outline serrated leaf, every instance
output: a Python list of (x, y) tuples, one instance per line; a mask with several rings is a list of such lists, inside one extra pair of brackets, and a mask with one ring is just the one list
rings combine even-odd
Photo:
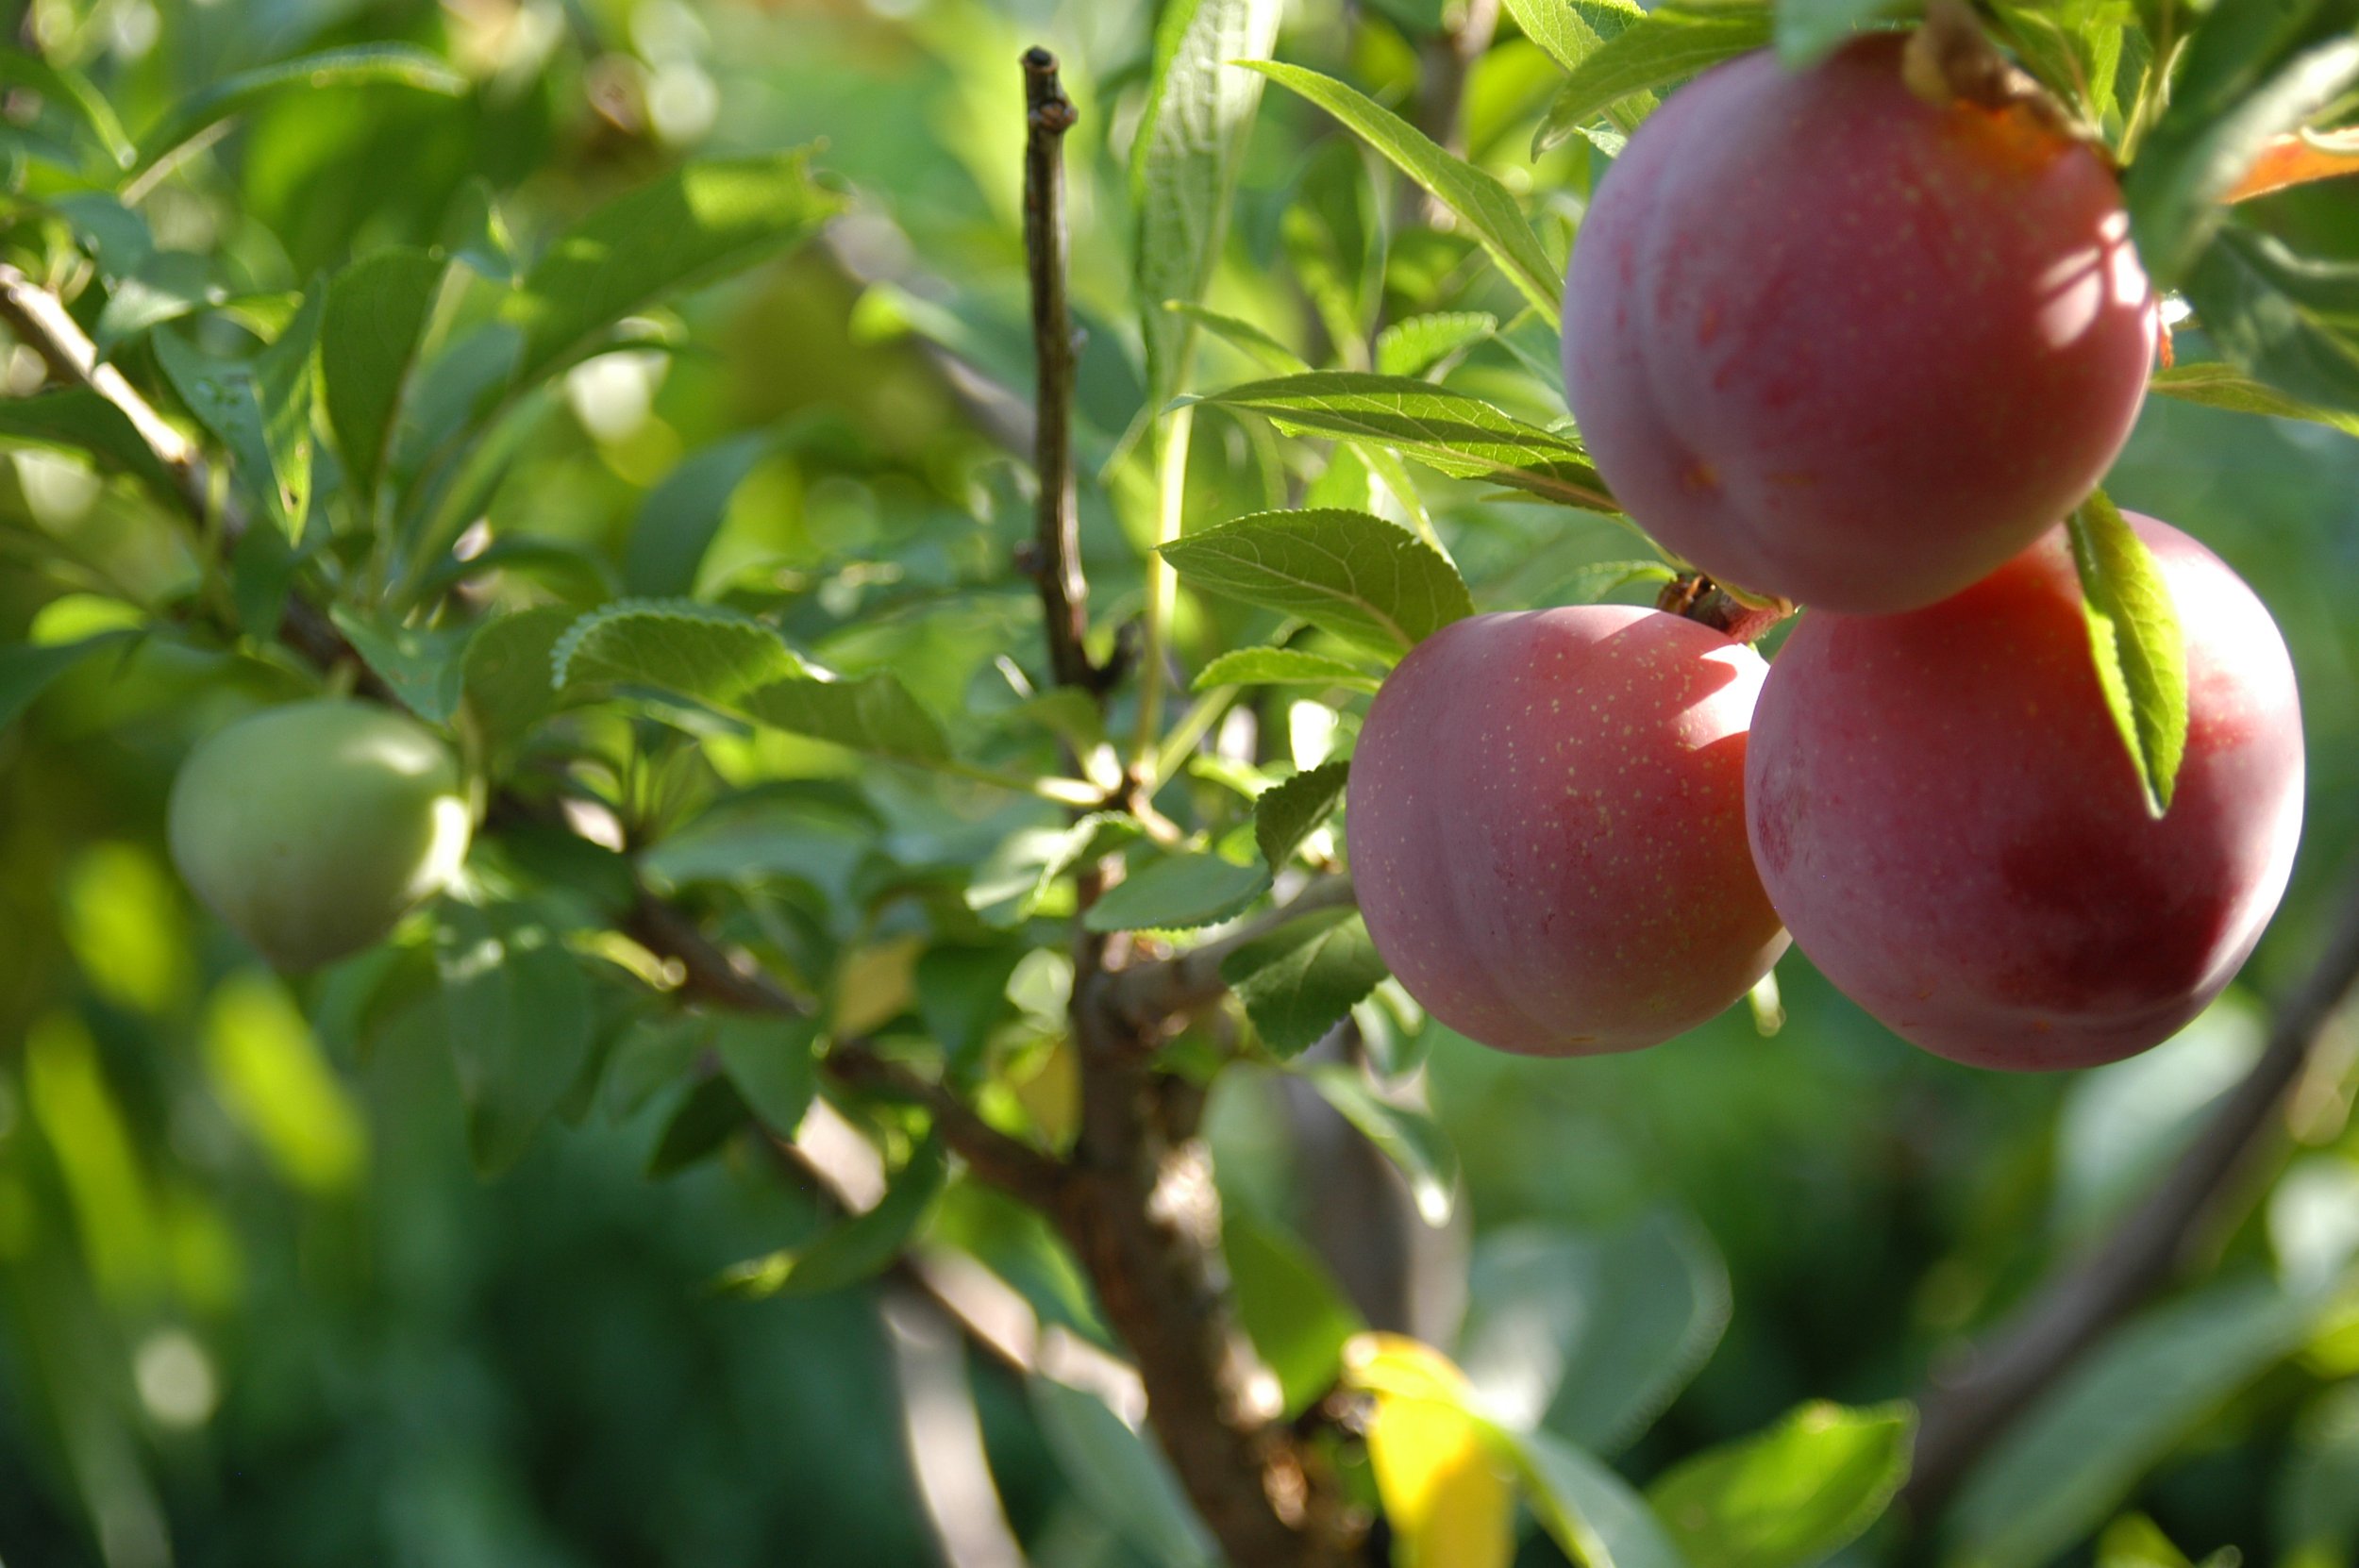
[(810, 1018), (727, 1014), (714, 1018), (711, 1041), (723, 1067), (745, 1102), (768, 1127), (782, 1136), (792, 1136), (808, 1109), (816, 1088), (816, 1065), (812, 1055), (817, 1025)]
[(2101, 491), (2071, 514), (2066, 526), (2081, 584), (2093, 657), (2107, 707), (2121, 733), (2151, 814), (2159, 817), (2167, 810), (2184, 753), (2188, 722), (2187, 672), (2180, 620), (2159, 564)]
[(511, 379), (528, 384), (577, 357), (600, 332), (671, 293), (749, 265), (808, 238), (843, 202), (811, 181), (806, 150), (737, 158), (691, 162), (594, 210), (560, 235), (511, 295), (510, 319), (524, 330), (523, 348)]
[(2214, 361), (2179, 364), (2157, 373), (2148, 383), (2152, 392), (2198, 404), (2240, 412), (2298, 420), (2325, 425), (2359, 438), (2359, 414), (2323, 409), (2296, 400), (2257, 380), (2234, 365)]
[(1303, 771), (1262, 792), (1255, 801), (1255, 837), (1266, 861), (1274, 870), (1285, 866), (1298, 847), (1342, 803), (1350, 766), (1347, 758)]
[(327, 416), (346, 473), (357, 491), (373, 493), (385, 463), (402, 394), (447, 264), (425, 251), (396, 247), (365, 256), (338, 273), (328, 288), (320, 338), (321, 388)]
[(1977, 1467), (1951, 1513), (1958, 1563), (1972, 1568), (2030, 1568), (2052, 1561), (2100, 1524), (2149, 1471), (2227, 1398), (2305, 1341), (2320, 1309), (2315, 1300), (2291, 1297), (2267, 1283), (2247, 1282), (2217, 1286), (2143, 1314), (2116, 1331), (2048, 1390)]
[(1511, 1448), (1532, 1511), (1549, 1537), (1569, 1559), (1586, 1568), (1689, 1568), (1662, 1522), (1633, 1490), (1608, 1467), (1574, 1446), (1544, 1432), (1511, 1433)]
[(545, 914), (531, 905), (508, 904), (482, 907), (447, 900), (434, 946), (443, 1018), (468, 1114), (470, 1145), (477, 1167), (488, 1174), (505, 1170), (520, 1159), (539, 1127), (574, 1082), (592, 1041), (594, 1019), (589, 981)]
[(733, 1267), (723, 1276), (720, 1286), (730, 1294), (756, 1299), (780, 1294), (808, 1295), (842, 1289), (873, 1277), (895, 1263), (939, 1197), (948, 1178), (946, 1156), (938, 1138), (929, 1137), (916, 1146), (875, 1207), (831, 1225), (812, 1242)]
[(986, 925), (1001, 928), (1015, 926), (1033, 915), (1051, 885), (1079, 864), (1108, 855), (1144, 835), (1136, 818), (1117, 812), (1096, 812), (1083, 816), (1065, 828), (1027, 828), (1011, 836), (978, 868), (964, 893), (967, 904)]
[(1109, 889), (1088, 910), (1083, 923), (1091, 931), (1107, 932), (1139, 929), (1178, 930), (1211, 925), (1237, 914), (1269, 889), (1271, 879), (1265, 866), (1238, 864), (1214, 854), (1199, 852), (1155, 860)]
[(1692, 1568), (1807, 1568), (1851, 1542), (1885, 1512), (1909, 1471), (1916, 1426), (1916, 1410), (1904, 1402), (1854, 1410), (1817, 1400), (1801, 1406), (1761, 1434), (1688, 1458), (1652, 1483), (1648, 1498)]
[(1295, 1237), (1235, 1208), (1223, 1215), (1222, 1244), (1234, 1288), (1239, 1321), (1262, 1359), (1279, 1379), (1284, 1413), (1289, 1419), (1307, 1409), (1334, 1386), (1347, 1343), (1367, 1328), (1327, 1268)]
[(2186, 277), (2184, 288), (2201, 325), (2224, 356), (2286, 395), (2331, 409), (2359, 414), (2359, 266), (2304, 260), (2272, 236), (2233, 225), (2220, 231)]
[(1514, 197), (1493, 176), (1445, 149), (1404, 120), (1342, 82), (1300, 67), (1263, 60), (1252, 67), (1333, 115), (1454, 213), (1535, 309), (1555, 322), (1562, 290), (1561, 271), (1550, 259)]
[(1397, 1167), (1408, 1180), (1419, 1213), (1430, 1226), (1447, 1223), (1459, 1180), (1459, 1157), (1437, 1123), (1424, 1111), (1395, 1104), (1378, 1095), (1358, 1068), (1331, 1063), (1301, 1069), (1299, 1075)]
[(810, 678), (781, 680), (746, 695), (736, 705), (756, 721), (791, 732), (889, 759), (925, 765), (947, 761), (952, 750), (940, 723), (893, 673), (880, 671), (853, 677), (828, 680)]
[(475, 628), (464, 626), (440, 628), (384, 625), (341, 604), (329, 611), (336, 625), (367, 664), (414, 714), (435, 725), (446, 724), (456, 713), (462, 694), (466, 670), (466, 655)]
[(777, 435), (768, 431), (752, 431), (718, 442), (683, 459), (644, 498), (633, 524), (624, 563), (624, 583), (630, 594), (661, 597), (688, 595), (694, 589), (703, 559), (726, 516), (731, 498), (755, 467), (777, 446)]
[(0, 399), (0, 440), (89, 456), (106, 470), (129, 474), (146, 483), (159, 498), (171, 499), (178, 494), (174, 475), (122, 411), (94, 391), (78, 387), (42, 392), (25, 398)]
[(2292, 5), (2216, 6), (2193, 34), (2173, 82), (2167, 107), (2143, 141), (2123, 183), (2139, 257), (2158, 291), (2173, 288), (2189, 275), (2220, 221), (2220, 204), (2274, 137), (2306, 123), (2359, 78), (2359, 9), (2334, 0)]
[(564, 699), (550, 680), (555, 648), (577, 619), (572, 611), (558, 606), (542, 606), (494, 617), (477, 624), (462, 661), (462, 691), (487, 738), (496, 746), (521, 739), (539, 720), (557, 710)]
[(1257, 647), (1232, 650), (1216, 657), (1196, 676), (1191, 689), (1199, 692), (1228, 685), (1283, 685), (1342, 686), (1373, 693), (1380, 683), (1376, 676), (1345, 660), (1293, 648)]
[(1266, 1046), (1277, 1056), (1290, 1059), (1316, 1043), (1389, 974), (1356, 910), (1330, 909), (1290, 923), (1227, 956), (1220, 971), (1244, 1006)]
[(755, 692), (777, 681), (807, 676), (809, 668), (770, 626), (739, 611), (682, 599), (618, 601), (580, 616), (553, 649), (551, 685), (560, 691), (590, 684), (626, 683), (658, 688), (719, 707), (735, 708)]
[(1037, 1374), (1026, 1380), (1031, 1408), (1040, 1431), (1063, 1476), (1085, 1509), (1154, 1568), (1213, 1568), (1225, 1560), (1180, 1487), (1161, 1451), (1148, 1438), (1134, 1430), (1096, 1395)]
[(1412, 317), (1387, 326), (1378, 337), (1375, 355), (1376, 370), (1380, 375), (1404, 377), (1421, 377), (1436, 364), (1492, 336), (1497, 328), (1497, 318), (1486, 312), (1433, 312)]
[(1493, 1410), (1518, 1428), (1541, 1426), (1585, 1449), (1611, 1454), (1633, 1442), (1705, 1365), (1728, 1326), (1732, 1309), (1729, 1273), (1707, 1235), (1684, 1218), (1659, 1212), (1622, 1229), (1598, 1234), (1529, 1223), (1492, 1231), (1477, 1241), (1469, 1275), (1469, 1305), (1458, 1355)]
[[(1631, 0), (1505, 0), (1505, 8), (1527, 36), (1568, 74), (1577, 68), (1605, 42), (1648, 14)], [(1631, 130), (1656, 107), (1652, 94), (1641, 92), (1608, 108), (1608, 116), (1625, 132)]]
[(1764, 0), (1690, 0), (1661, 7), (1601, 43), (1574, 66), (1550, 107), (1534, 145), (1541, 149), (1553, 146), (1634, 94), (1670, 86), (1709, 67), (1771, 42), (1772, 13)]
[(1162, 551), (1184, 581), (1196, 588), (1293, 614), (1363, 647), (1396, 659), (1442, 626), (1473, 613), (1471, 600), (1454, 567), (1429, 544), (1400, 527), (1368, 514), (1335, 510), (1260, 513), (1186, 536)]
[(1867, 24), (1897, 8), (1900, 0), (1775, 0), (1774, 42), (1781, 61), (1790, 70), (1802, 70), (1832, 53)]
[(371, 43), (333, 49), (260, 67), (222, 78), (175, 106), (139, 138), (127, 185), (149, 186), (160, 173), (209, 142), (206, 133), (285, 91), (315, 92), (334, 88), (390, 86), (456, 97), (467, 92), (467, 80), (435, 57), (407, 44)]
[(1132, 148), (1129, 184), (1138, 225), (1134, 242), (1134, 281), (1146, 349), (1149, 408), (1159, 408), (1180, 387), (1195, 322), (1164, 309), (1166, 302), (1200, 303), (1217, 265), (1245, 142), (1261, 99), (1263, 80), (1238, 63), (1267, 58), (1275, 43), (1282, 0), (1176, 0), (1163, 8), (1156, 38), (1146, 107)]
[(1514, 417), (1471, 394), (1414, 378), (1352, 372), (1314, 372), (1307, 375), (1246, 383), (1200, 399), (1225, 407), (1260, 413), (1290, 433), (1335, 436), (1392, 447), (1451, 476), (1491, 480), (1562, 505), (1612, 513), (1619, 509), (1579, 444)]

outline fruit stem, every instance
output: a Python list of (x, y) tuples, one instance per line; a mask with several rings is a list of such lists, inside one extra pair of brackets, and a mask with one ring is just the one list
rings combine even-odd
[(1740, 642), (1755, 642), (1777, 625), (1796, 613), (1798, 607), (1784, 598), (1740, 595), (1700, 573), (1688, 572), (1675, 576), (1658, 592), (1657, 609), (1698, 622)]

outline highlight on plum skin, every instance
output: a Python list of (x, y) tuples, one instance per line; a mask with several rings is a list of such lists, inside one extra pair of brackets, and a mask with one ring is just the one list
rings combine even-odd
[(2019, 1071), (2093, 1066), (2140, 1052), (2171, 1036), (2217, 996), (2250, 955), (2283, 894), (2300, 829), (2305, 755), (2294, 674), (2283, 639), (2259, 598), (2217, 557), (2183, 532), (2150, 518), (2124, 513), (2159, 562), (2184, 630), (2191, 726), (2169, 810), (2154, 819), (2097, 683), (2075, 570), (2062, 527), (1965, 592), (1920, 611), (1878, 617), (1806, 614), (1772, 665), (1754, 721), (1747, 777), (1748, 834), (1765, 885), (1799, 945), (1834, 985), (1897, 1033), (1932, 1053), (1973, 1065)]
[(1755, 652), (1692, 620), (1630, 606), (1585, 606), (1460, 620), (1426, 639), (1390, 676), (1371, 707), (1351, 762), (1346, 824), (1357, 896), (1374, 942), (1395, 976), (1432, 1015), (1469, 1038), (1506, 1051), (1556, 1057), (1629, 1050), (1657, 1043), (1708, 1020), (1744, 995), (1767, 971), (1788, 941), (1753, 870), (1744, 833), (1742, 790), (1747, 728), (1765, 668)]
[(2157, 321), (2116, 178), (2098, 153), (2016, 111), (1924, 102), (1902, 80), (1903, 40), (1878, 34), (1795, 74), (1765, 50), (1721, 65), (1671, 94), (1605, 176), (1579, 233), (1567, 278), (1563, 344), (1567, 399), (1596, 466), (1627, 510), (1663, 543), (1717, 579), (1820, 608), (1867, 614), (1918, 608), (1966, 588), (2026, 546), (2096, 488), (2133, 425), (2154, 355)]

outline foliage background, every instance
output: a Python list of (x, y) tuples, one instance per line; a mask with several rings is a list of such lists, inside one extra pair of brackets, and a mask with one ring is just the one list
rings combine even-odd
[[(578, 1127), (550, 1127), (506, 1175), (477, 1177), (447, 1055), (394, 1029), (370, 1047), (288, 1021), (283, 994), (176, 887), (160, 845), (164, 792), (185, 748), (274, 678), (165, 642), (75, 669), (0, 741), (0, 1551), (17, 1565), (919, 1564), (933, 1556), (912, 1495), (892, 1360), (868, 1293), (743, 1303), (708, 1289), (718, 1270), (809, 1233), (809, 1205), (742, 1146), (653, 1182), (643, 1174), (679, 1092), (608, 1097)], [(197, 87), (248, 66), (344, 42), (404, 40), (443, 55), (470, 79), (463, 96), (329, 90), (276, 98), (149, 200), (157, 242), (221, 297), (285, 291), (378, 245), (452, 241), (486, 189), (527, 251), (565, 219), (685, 155), (818, 142), (852, 201), (832, 240), (682, 304), (686, 350), (600, 359), (572, 376), (490, 508), (499, 533), (560, 541), (574, 553), (521, 567), (527, 595), (593, 602), (627, 551), (642, 501), (683, 456), (749, 429), (772, 432), (696, 575), (702, 592), (783, 611), (796, 637), (847, 669), (891, 665), (940, 713), (991, 701), (992, 659), (1037, 636), (1029, 588), (1007, 564), (1029, 523), (1012, 466), (962, 415), (920, 345), (938, 340), (1014, 387), (1026, 384), (1015, 55), (1035, 41), (1058, 50), (1083, 119), (1071, 142), (1075, 302), (1089, 330), (1078, 414), (1085, 471), (1113, 455), (1142, 402), (1122, 161), (1145, 92), (1152, 18), (1133, 0), (573, 0), (40, 1), (10, 21), (101, 77), (134, 128)], [(1430, 1277), (1415, 1326), (1447, 1343), (1457, 1271), (1515, 1226), (1597, 1239), (1679, 1235), (1672, 1266), (1707, 1297), (1724, 1264), (1728, 1327), (1708, 1362), (1618, 1462), (1634, 1481), (1816, 1397), (1864, 1404), (1899, 1396), (2137, 1187), (2257, 1048), (2252, 994), (2299, 973), (2359, 812), (2359, 445), (2331, 430), (2153, 400), (2109, 486), (2119, 501), (2191, 528), (2254, 583), (2288, 635), (2305, 694), (2311, 814), (2293, 892), (2247, 977), (2205, 1024), (2153, 1057), (2080, 1077), (2012, 1078), (1958, 1069), (1899, 1045), (1789, 959), (1783, 1032), (1763, 1039), (1741, 1009), (1666, 1049), (1578, 1064), (1531, 1064), (1398, 1030), (1464, 1167), (1458, 1219), (1417, 1243)], [(2192, 1555), (2234, 1543), (2253, 1561), (2347, 1562), (2359, 1537), (2359, 1350), (2348, 1332), (2289, 1346), (2153, 1442), (2158, 1461), (2128, 1497)], [(1304, 343), (1317, 339), (1306, 211), (1414, 220), (1415, 206), (1309, 106), (1272, 91), (1252, 139), (1214, 306)], [(728, 754), (735, 777), (835, 779), (766, 842), (779, 872), (847, 877), (878, 854), (906, 868), (978, 856), (1027, 811), (775, 736)], [(195, 568), (139, 504), (52, 455), (0, 459), (0, 623), (14, 638), (75, 583), (167, 597)], [(2359, 1143), (2346, 1130), (2359, 1036), (2346, 1037), (2299, 1093), (2300, 1150), (2222, 1266), (2255, 1277), (2338, 1274), (2359, 1242)], [(1225, 1084), (1212, 1124), (1229, 1203), (1347, 1250), (1381, 1211), (1320, 1206), (1332, 1151), (1264, 1074)], [(1606, 523), (1435, 483), (1436, 513), (1484, 609), (1547, 602), (1629, 544)], [(976, 1394), (1008, 1515), (1043, 1568), (1135, 1560), (1060, 1471), (1019, 1386), (979, 1365)], [(1526, 156), (1557, 76), (1533, 46), (1505, 40), (1467, 82), (1468, 152), (1543, 211), (1572, 210), (1589, 175), (1586, 144)], [(1299, 6), (1280, 53), (1406, 102), (1439, 9), (1419, 0)], [(1402, 222), (1383, 265), (1387, 312), (1517, 308), (1465, 239)], [(1152, 505), (1134, 468), (1083, 488), (1084, 556), (1106, 626), (1136, 613)], [(1286, 458), (1251, 421), (1201, 421), (1190, 514), (1213, 519), (1273, 505)], [(2323, 186), (2273, 200), (2269, 220), (2359, 259), (2359, 201)], [(1257, 699), (1263, 757), (1314, 761), (1331, 725), (1279, 691)], [(1530, 375), (1497, 346), (1470, 354), (1451, 381), (1545, 421)], [(1062, 1264), (1004, 1213), (977, 1199), (938, 1222), (990, 1235), (1058, 1290)], [(1179, 643), (1191, 669), (1239, 636), (1241, 611), (1185, 600)], [(899, 1012), (891, 927), (861, 933), (856, 992)], [(1579, 1313), (1611, 1314), (1640, 1266), (1613, 1253)], [(1059, 1065), (1036, 1041), (1011, 1076), (1052, 1100)], [(1253, 361), (1208, 340), (1202, 385), (1261, 374)]]

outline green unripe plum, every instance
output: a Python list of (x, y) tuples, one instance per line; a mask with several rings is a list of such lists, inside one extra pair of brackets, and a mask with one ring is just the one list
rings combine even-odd
[(1641, 126), (1603, 180), (1580, 230), (1567, 279), (1564, 347), (1567, 399), (1597, 467), (1633, 519), (1714, 577), (1820, 608), (1872, 614), (1919, 608), (1967, 587), (2031, 543), (2095, 488), (2130, 432), (2143, 397), (2158, 326), (2116, 182), (2100, 152), (2058, 134), (2022, 108), (1924, 101), (1904, 81), (1901, 36), (1865, 37), (1799, 74), (1765, 50), (1718, 66), (1678, 91)]
[(384, 937), (407, 911), (448, 884), (464, 857), (470, 834), (469, 815), (454, 759), (440, 739), (409, 719), (380, 708), (342, 700), (316, 700), (273, 708), (236, 722), (202, 741), (181, 767), (168, 807), (172, 856), (188, 884), (221, 918), (282, 970), (307, 970), (357, 952)]
[(1765, 666), (1752, 650), (1695, 621), (1631, 606), (1589, 606), (1462, 619), (1427, 638), (1388, 676), (1371, 708), (1350, 764), (1346, 830), (1358, 900), (1375, 945), (1400, 982), (1433, 1015), (1470, 1039), (1510, 1052), (1562, 1057), (1634, 1049), (1663, 1042), (1721, 1012), (1760, 980), (1788, 942), (1754, 872), (1745, 842), (1742, 786), (1748, 726)]
[(1806, 615), (1777, 657), (1754, 717), (1747, 785), (1750, 838), (1764, 882), (1799, 944), (1834, 985), (1904, 1039), (1946, 1058), (1983, 1067), (2029, 1070), (2091, 1066), (2137, 1053), (2173, 1035), (2218, 993), (2251, 952), (2286, 883), (2302, 818), (2304, 749), (2294, 675), (2284, 643), (2263, 603), (2216, 555), (2167, 524), (2126, 513), (2158, 562), (2183, 628), (2190, 725), (2168, 811), (2153, 818), (2094, 670), (2077, 575), (2061, 527), (1970, 590), (1925, 609), (1890, 616)]

